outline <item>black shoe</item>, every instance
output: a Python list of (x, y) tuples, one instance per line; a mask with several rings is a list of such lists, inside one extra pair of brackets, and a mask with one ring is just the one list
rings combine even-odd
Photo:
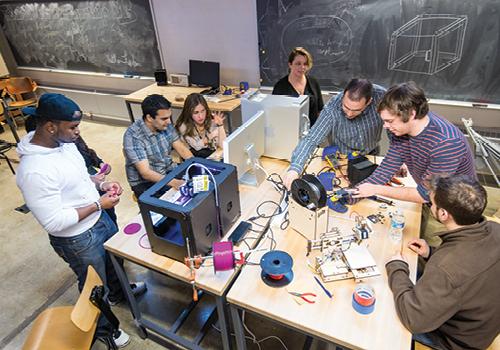
[[(139, 296), (143, 294), (147, 291), (147, 287), (145, 283), (146, 282), (135, 282), (130, 284), (130, 287), (134, 296), (135, 297)], [(109, 304), (113, 306), (114, 306), (120, 303), (125, 299), (123, 294), (120, 295), (116, 297), (112, 296), (108, 297)]]

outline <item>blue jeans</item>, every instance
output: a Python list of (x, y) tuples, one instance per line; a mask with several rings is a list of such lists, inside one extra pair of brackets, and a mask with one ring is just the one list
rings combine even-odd
[(49, 235), (50, 243), (58, 255), (67, 263), (77, 276), (78, 280), (78, 288), (80, 292), (83, 288), (87, 273), (87, 269), (89, 265), (93, 266), (100, 277), (110, 296), (117, 297), (123, 296), (123, 292), (109, 255), (102, 245), (119, 230), (116, 225), (110, 218), (106, 212), (102, 211), (100, 217), (93, 227), (82, 233), (76, 236), (70, 237), (57, 237)]
[(440, 350), (444, 350), (446, 349), (442, 344), (440, 336), (435, 332), (428, 332), (430, 333), (425, 333), (413, 334), (412, 337), (413, 341), (415, 341), (419, 343), (427, 346), (433, 349)]

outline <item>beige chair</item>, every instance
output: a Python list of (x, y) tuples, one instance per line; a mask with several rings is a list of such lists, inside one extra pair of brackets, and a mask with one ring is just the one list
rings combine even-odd
[(1, 97), (4, 97), (7, 93), (6, 87), (8, 79), (0, 79), (0, 91)]
[[(9, 167), (13, 174), (15, 174), (15, 171), (11, 163), (11, 161), (6, 154), (15, 144), (13, 144), (3, 140), (0, 140), (0, 159), (5, 159)], [(3, 121), (5, 116), (6, 111), (5, 111), (3, 102), (0, 98), (0, 121)]]
[(8, 79), (5, 84), (5, 90), (12, 101), (7, 102), (7, 106), (12, 116), (20, 115), (24, 117), (22, 112), (22, 108), (29, 106), (33, 106), (37, 104), (38, 99), (36, 95), (36, 91), (38, 86), (31, 78), (27, 77), (14, 77)]
[(100, 311), (97, 307), (93, 305), (89, 298), (94, 286), (102, 286), (102, 281), (92, 266), (89, 266), (85, 285), (75, 306), (65, 306), (49, 308), (43, 312), (37, 317), (29, 334), (23, 346), (23, 350), (62, 350), (70, 349), (77, 350), (90, 349), (92, 344)]
[(2, 79), (4, 80), (0, 80), (0, 122), (2, 122), (6, 121), (6, 118), (4, 104), (3, 98), (7, 93), (6, 87), (7, 79)]

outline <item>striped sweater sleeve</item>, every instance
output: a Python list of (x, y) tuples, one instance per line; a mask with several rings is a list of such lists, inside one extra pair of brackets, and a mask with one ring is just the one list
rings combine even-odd
[(403, 161), (400, 155), (399, 146), (396, 142), (392, 142), (386, 155), (382, 162), (372, 174), (365, 180), (363, 182), (382, 185), (387, 183), (398, 170), (399, 170), (403, 163)]
[(430, 155), (431, 158), (430, 163), (422, 177), (422, 179), (417, 186), (417, 190), (422, 197), (428, 202), (430, 200), (429, 195), (429, 190), (425, 187), (426, 180), (430, 179), (431, 175), (438, 174), (456, 174), (458, 169), (461, 164), (464, 157), (468, 150), (464, 148), (464, 144), (458, 139), (447, 139), (434, 146), (433, 152)]
[[(377, 168), (370, 176), (361, 182), (356, 186), (358, 186), (364, 183), (368, 183), (382, 185), (386, 184), (392, 177), (400, 168), (403, 163), (402, 159), (399, 152), (399, 147), (396, 142), (391, 141), (391, 144), (387, 153), (387, 154), (380, 165)], [(352, 205), (360, 201), (363, 198), (355, 198), (349, 197), (348, 203)]]

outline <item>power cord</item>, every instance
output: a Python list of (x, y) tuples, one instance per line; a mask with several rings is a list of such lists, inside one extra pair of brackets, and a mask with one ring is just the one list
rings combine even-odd
[(253, 344), (256, 344), (259, 349), (260, 350), (261, 350), (261, 348), (260, 343), (261, 343), (270, 339), (274, 339), (278, 340), (285, 350), (289, 350), (288, 349), (284, 343), (279, 337), (275, 336), (274, 335), (265, 337), (259, 340), (257, 340), (257, 338), (254, 333), (252, 333), (248, 327), (245, 322), (245, 310), (243, 310), (242, 313), (242, 323), (244, 328), (250, 335), (250, 340), (251, 338)]
[[(274, 236), (274, 232), (270, 225), (272, 218), (283, 213), (287, 209), (288, 205), (283, 209), (280, 204), (287, 197), (288, 193), (279, 174), (273, 173), (268, 176), (266, 180), (272, 182), (276, 191), (281, 192), (280, 200), (277, 202), (270, 200), (265, 201), (259, 204), (256, 209), (256, 215), (247, 219), (253, 225), (263, 228), (260, 230), (250, 229), (250, 231), (258, 233), (260, 235), (258, 236), (265, 235), (264, 239), (258, 245), (257, 250), (264, 243), (266, 238), (270, 239), (269, 250), (276, 250), (277, 242)], [(287, 228), (289, 223), (287, 215), (279, 228), (284, 230)], [(242, 240), (246, 246), (250, 248), (250, 245), (245, 241), (248, 239), (259, 239), (255, 237), (246, 237)], [(274, 205), (270, 210), (272, 214), (267, 214), (269, 211), (269, 207), (264, 210), (264, 206), (269, 206), (269, 204)], [(259, 265), (258, 263), (246, 261), (248, 265)], [(264, 219), (266, 220), (265, 224), (259, 223), (259, 219)]]
[[(259, 350), (262, 350), (260, 344), (266, 341), (271, 339), (275, 339), (282, 345), (285, 350), (289, 350), (288, 349), (284, 343), (279, 337), (275, 336), (274, 335), (265, 337), (259, 340), (257, 340), (257, 338), (254, 333), (250, 331), (244, 320), (245, 316), (245, 312), (243, 309), (242, 314), (242, 321), (244, 329), (251, 335), (249, 336), (244, 334), (244, 338), (247, 339), (251, 340), (253, 344), (256, 344)], [(214, 325), (212, 325), (213, 328), (220, 333), (222, 331)], [(231, 336), (235, 336), (235, 333), (231, 333)]]

